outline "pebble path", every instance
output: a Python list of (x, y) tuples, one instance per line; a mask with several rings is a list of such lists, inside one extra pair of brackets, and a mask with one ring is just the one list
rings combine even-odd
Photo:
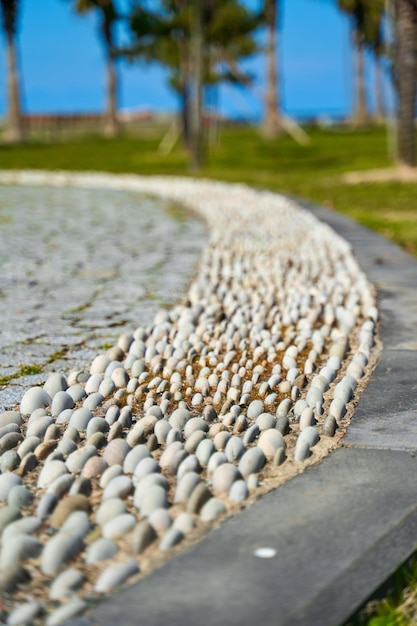
[(160, 196), (180, 203), (196, 212), (208, 225), (209, 240), (202, 253), (198, 270), (182, 303), (157, 312), (153, 320), (121, 334), (114, 346), (66, 374), (52, 371), (43, 385), (32, 386), (24, 393), (19, 406), (0, 414), (0, 526), (3, 534), (0, 555), (0, 586), (3, 598), (2, 617), (7, 624), (60, 624), (88, 612), (89, 602), (127, 582), (135, 580), (228, 515), (251, 503), (262, 491), (303, 470), (336, 444), (372, 362), (377, 316), (375, 293), (344, 240), (292, 201), (278, 195), (238, 185), (184, 179), (123, 176), (26, 173), (1, 173), (0, 182), (36, 185), (75, 186), (113, 191), (120, 189)]

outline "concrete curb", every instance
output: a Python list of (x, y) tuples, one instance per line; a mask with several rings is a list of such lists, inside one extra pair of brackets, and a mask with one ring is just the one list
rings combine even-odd
[[(342, 448), (338, 449), (318, 465), (262, 498), (249, 509), (229, 520), (198, 544), (177, 556), (138, 584), (123, 590), (97, 606), (90, 614), (94, 623), (106, 626), (117, 620), (127, 626), (142, 622), (152, 626), (193, 624), (243, 626), (259, 621), (265, 626), (289, 625), (332, 626), (344, 623), (414, 552), (417, 539), (416, 425), (417, 389), (413, 371), (417, 361), (417, 262), (396, 246), (338, 214), (303, 204), (348, 240), (368, 277), (377, 286), (381, 316), (381, 336), (384, 346), (379, 364), (356, 410)], [(261, 546), (275, 548), (276, 556), (270, 559), (258, 559), (253, 552)]]

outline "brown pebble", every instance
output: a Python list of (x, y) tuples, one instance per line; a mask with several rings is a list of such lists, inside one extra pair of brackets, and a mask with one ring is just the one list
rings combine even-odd
[(38, 461), (43, 460), (48, 457), (51, 452), (56, 448), (58, 444), (58, 440), (48, 440), (50, 441), (45, 441), (41, 443), (35, 448), (34, 453)]
[(210, 490), (204, 482), (200, 482), (195, 488), (191, 494), (187, 504), (187, 512), (192, 514), (196, 514), (200, 511), (203, 506), (212, 496)]
[(91, 505), (88, 498), (86, 496), (79, 494), (69, 495), (61, 500), (57, 505), (53, 513), (50, 521), (50, 525), (55, 528), (60, 528), (72, 512), (80, 510), (85, 511), (88, 515), (91, 511)]
[(89, 459), (84, 466), (82, 471), (82, 475), (87, 478), (91, 479), (102, 475), (105, 470), (109, 466), (106, 460), (99, 456), (94, 456)]

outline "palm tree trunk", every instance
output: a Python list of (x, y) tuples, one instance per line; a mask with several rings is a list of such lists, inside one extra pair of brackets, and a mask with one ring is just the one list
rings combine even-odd
[(358, 126), (365, 126), (368, 120), (368, 113), (367, 109), (365, 85), (364, 66), (364, 51), (362, 42), (358, 31), (355, 29), (353, 33), (353, 37), (355, 53), (355, 66), (356, 64), (355, 72), (356, 82), (355, 80), (356, 101), (354, 117), (354, 123)]
[(415, 120), (416, 92), (417, 16), (417, 0), (396, 0), (397, 30), (397, 51), (396, 66), (398, 97), (398, 157), (400, 162), (406, 165), (414, 167), (416, 163)]
[(278, 30), (277, 26), (278, 20), (278, 7), (277, 0), (265, 0), (265, 10), (267, 22), (268, 36), (268, 40), (266, 48), (267, 74), (267, 87), (265, 101), (264, 134), (266, 138), (271, 139), (276, 137), (282, 132), (282, 126), (280, 116), (280, 108), (278, 62)]
[(5, 132), (5, 140), (9, 143), (19, 143), (24, 140), (23, 123), (20, 107), (19, 88), (17, 65), (16, 51), (12, 34), (7, 34), (7, 48), (8, 70), (8, 109), (7, 124)]
[(107, 99), (108, 97), (107, 108), (104, 120), (104, 131), (107, 137), (114, 137), (119, 134), (120, 128), (117, 113), (117, 95), (118, 89), (116, 68), (114, 60), (111, 56), (110, 52), (108, 52), (107, 59), (107, 70), (108, 90)]
[(385, 107), (383, 95), (383, 72), (381, 56), (380, 54), (375, 54), (375, 84), (376, 106), (376, 119), (377, 123), (382, 123), (385, 118)]
[(203, 39), (202, 16), (202, 4), (201, 0), (193, 0), (193, 24), (191, 45), (193, 64), (193, 90), (191, 102), (191, 132), (192, 144), (190, 168), (195, 171), (200, 169), (203, 163), (203, 139), (202, 116), (202, 99), (203, 67)]

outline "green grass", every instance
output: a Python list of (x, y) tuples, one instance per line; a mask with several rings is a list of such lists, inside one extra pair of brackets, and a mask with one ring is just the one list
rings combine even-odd
[[(392, 182), (349, 185), (340, 182), (340, 176), (345, 172), (388, 167), (386, 131), (382, 127), (353, 132), (348, 129), (307, 129), (311, 140), (308, 146), (299, 146), (288, 135), (269, 142), (263, 139), (257, 128), (248, 126), (222, 128), (220, 145), (209, 149), (206, 163), (199, 175), (227, 181), (244, 182), (259, 188), (268, 188), (311, 200), (350, 216), (361, 223), (394, 240), (414, 254), (417, 249), (417, 183), (404, 184)], [(32, 142), (22, 146), (0, 146), (0, 169), (38, 169), (84, 171), (105, 171), (119, 173), (190, 175), (187, 156), (179, 144), (167, 157), (158, 154), (158, 146), (165, 129), (159, 129), (160, 136), (144, 133), (112, 140), (91, 136), (53, 143)]]

